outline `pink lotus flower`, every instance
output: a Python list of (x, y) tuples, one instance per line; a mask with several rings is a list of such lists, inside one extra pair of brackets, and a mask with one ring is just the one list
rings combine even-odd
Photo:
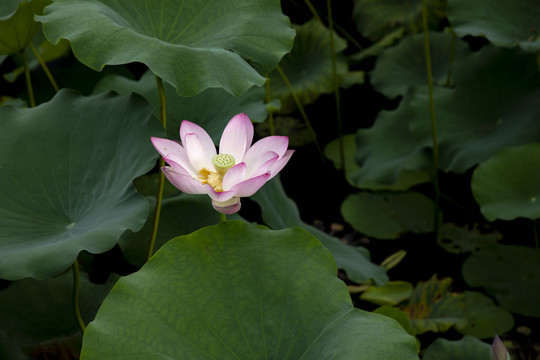
[(251, 145), (253, 139), (254, 129), (250, 120), (246, 114), (239, 114), (232, 118), (224, 130), (220, 142), (218, 155), (214, 144), (207, 132), (199, 126), (191, 122), (185, 120), (181, 123), (180, 130), (181, 144), (171, 140), (152, 137), (152, 142), (157, 151), (161, 154), (169, 166), (163, 166), (162, 170), (169, 181), (181, 191), (191, 194), (208, 194), (212, 200), (213, 207), (218, 211), (225, 214), (233, 214), (240, 210), (241, 205), (240, 198), (251, 196), (280, 171), (289, 160), (295, 150), (287, 150), (288, 144), (288, 138), (284, 136), (270, 136), (262, 139)]

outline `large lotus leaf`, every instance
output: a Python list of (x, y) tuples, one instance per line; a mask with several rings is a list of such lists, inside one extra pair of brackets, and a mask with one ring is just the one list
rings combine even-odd
[(518, 147), (505, 149), (480, 165), (474, 172), (471, 183), (474, 197), (480, 206), (482, 214), (490, 221), (497, 219), (511, 220), (520, 217), (535, 219), (540, 218), (540, 171), (530, 171), (540, 169), (540, 143), (531, 143)]
[[(66, 271), (62, 275), (44, 280), (26, 279), (14, 282), (0, 292), (0, 329), (4, 330), (14, 342), (28, 351), (40, 343), (53, 341), (80, 334), (80, 329), (76, 319), (73, 307), (73, 280), (71, 271)], [(92, 321), (99, 307), (117, 280), (118, 276), (112, 276), (106, 284), (94, 284), (89, 281), (86, 273), (81, 273), (79, 285), (79, 306), (82, 318), (85, 323)]]
[[(338, 79), (334, 79), (332, 67), (332, 50), (330, 46), (330, 30), (314, 19), (300, 26), (295, 26), (297, 33), (292, 51), (283, 58), (280, 65), (292, 87), (295, 94), (303, 105), (314, 102), (321, 94), (334, 92), (334, 80), (339, 85), (348, 68), (343, 52), (347, 45), (345, 41), (336, 34), (333, 34), (334, 42), (334, 49), (336, 60), (336, 70)], [(270, 80), (270, 90), (272, 97), (281, 99), (281, 111), (287, 113), (297, 108), (289, 89), (278, 72), (274, 70), (269, 74)]]
[(354, 160), (362, 167), (349, 176), (352, 182), (358, 184), (373, 182), (384, 184), (393, 184), (401, 177), (403, 172), (424, 172), (433, 168), (433, 162), (428, 149), (429, 145), (425, 145), (419, 142), (411, 133), (408, 126), (410, 96), (406, 96), (401, 102), (398, 108), (393, 111), (381, 111), (372, 127), (368, 129), (359, 129), (356, 135), (356, 142), (357, 148)]
[[(391, 191), (407, 190), (414, 185), (427, 182), (430, 180), (427, 172), (403, 169), (399, 174), (396, 181), (391, 184), (383, 184), (368, 180), (358, 184), (355, 180), (359, 178), (358, 173), (361, 169), (357, 164), (354, 158), (357, 151), (356, 135), (349, 134), (342, 137), (344, 152), (344, 158), (345, 166), (344, 168), (346, 178), (350, 185), (363, 189), (376, 190), (393, 190)], [(333, 162), (334, 166), (338, 169), (343, 169), (341, 162), (340, 147), (340, 139), (339, 138), (330, 142), (324, 149), (325, 156)]]
[(523, 315), (540, 317), (540, 276), (540, 263), (538, 259), (538, 254), (534, 249), (521, 246), (505, 245), (499, 245), (483, 249), (474, 253), (464, 262), (462, 270), (463, 276), (467, 283), (473, 287), (483, 286), (505, 309)]
[(296, 204), (286, 195), (278, 177), (269, 182), (251, 198), (261, 206), (263, 220), (266, 224), (274, 229), (283, 229), (288, 227), (297, 226), (304, 228), (316, 237), (328, 248), (333, 255), (339, 268), (345, 270), (349, 279), (357, 283), (364, 283), (373, 281), (378, 286), (384, 285), (388, 280), (385, 268), (374, 264), (369, 259), (369, 253), (366, 248), (348, 246), (335, 237), (329, 235), (313, 226), (307, 224), (302, 221)]
[(62, 90), (49, 102), (31, 109), (19, 109), (8, 106), (0, 107), (0, 229), (0, 277), (13, 280), (28, 277), (45, 278), (59, 273), (69, 267), (82, 249), (96, 254), (110, 249), (126, 229), (138, 230), (147, 218), (148, 208), (146, 200), (135, 192), (132, 182), (134, 178), (143, 174), (155, 165), (156, 153), (148, 139), (163, 134), (158, 121), (151, 121), (151, 105), (137, 96), (116, 96), (110, 93), (92, 97), (84, 97), (70, 90)]
[[(376, 90), (391, 98), (404, 94), (409, 87), (416, 86), (423, 86), (427, 84), (427, 77), (423, 33), (406, 37), (397, 45), (382, 52), (371, 75), (371, 82)], [(450, 33), (429, 33), (432, 76), (435, 85), (451, 86), (451, 68), (452, 60), (463, 56), (468, 48), (467, 43), (454, 38)]]
[(105, 0), (57, 0), (45, 9), (44, 15), (37, 19), (43, 23), (43, 33), (54, 44), (61, 38), (68, 39), (77, 58), (92, 69), (100, 71), (105, 65), (123, 64), (133, 62), (141, 62), (147, 65), (152, 72), (174, 86), (180, 95), (192, 96), (208, 88), (220, 87), (233, 94), (240, 95), (253, 85), (262, 86), (266, 80), (245, 59), (251, 62), (263, 73), (271, 71), (292, 47), (294, 34), (287, 17), (282, 14), (279, 2), (272, 0), (218, 0), (196, 1), (150, 0), (142, 1), (120, 0), (115, 1)]
[[(1, 36), (0, 43), (0, 54), (13, 54), (22, 51), (31, 41), (34, 35), (39, 28), (39, 24), (34, 19), (34, 15), (42, 13), (45, 6), (51, 3), (52, 0), (9, 1), (3, 0), (0, 9), (0, 32)], [(14, 4), (18, 2), (18, 7)]]
[[(173, 238), (181, 235), (185, 235), (204, 227), (218, 223), (220, 220), (219, 213), (212, 207), (210, 198), (206, 195), (199, 195), (181, 194), (181, 195), (163, 200), (159, 224), (154, 250), (156, 251), (168, 241)], [(142, 230), (136, 233), (129, 231), (125, 232), (119, 240), (119, 244), (123, 254), (130, 263), (141, 267), (146, 261), (147, 250), (152, 230), (153, 214), (150, 215)], [(228, 219), (242, 219), (238, 214), (228, 215)], [(149, 202), (152, 209), (156, 205), (153, 196)], [(156, 193), (157, 189), (152, 193)]]
[(540, 4), (535, 0), (521, 0), (517, 1), (505, 0), (480, 0), (472, 2), (465, 0), (450, 0), (448, 6), (448, 17), (454, 31), (460, 36), (472, 35), (486, 37), (489, 41), (498, 46), (510, 47), (519, 46), (526, 51), (535, 52), (540, 50), (540, 38), (537, 33), (540, 28)]
[[(267, 108), (264, 102), (265, 94), (265, 88), (253, 87), (241, 96), (234, 96), (219, 88), (208, 89), (192, 97), (181, 97), (177, 95), (174, 88), (168, 84), (164, 84), (166, 99), (167, 121), (167, 134), (170, 139), (179, 139), (179, 128), (182, 120), (188, 120), (201, 126), (210, 134), (214, 141), (218, 144), (223, 130), (230, 119), (240, 113), (246, 113), (252, 121), (263, 122), (267, 116)], [(127, 94), (134, 92), (142, 96), (154, 106), (154, 115), (159, 119), (159, 96), (155, 76), (149, 71), (143, 75), (139, 81), (131, 80), (124, 77), (112, 75), (105, 78), (98, 83), (94, 92), (98, 93), (106, 90), (112, 90), (121, 94)]]
[[(519, 145), (540, 140), (540, 108), (537, 104), (540, 97), (540, 74), (537, 67), (535, 55), (513, 50), (485, 46), (479, 51), (457, 59), (453, 69), (455, 89), (435, 88), (434, 98), (440, 156), (440, 168), (446, 172), (450, 171), (461, 173), (473, 166), (488, 159), (504, 147)], [(429, 146), (432, 142), (432, 133), (429, 117), (429, 101), (426, 88), (418, 88), (409, 103), (405, 119), (410, 119), (410, 130), (420, 143)], [(404, 119), (401, 114), (397, 121)]]
[(341, 211), (344, 218), (349, 224), (358, 231), (372, 237), (383, 239), (395, 239), (406, 232), (423, 233), (433, 231), (434, 205), (433, 201), (424, 195), (416, 192), (392, 193), (375, 193), (364, 192), (350, 195), (349, 195), (342, 204)]
[(422, 359), (425, 360), (489, 360), (490, 356), (491, 346), (472, 336), (466, 336), (460, 340), (452, 341), (441, 338), (436, 339), (426, 350)]
[(83, 340), (82, 358), (87, 360), (117, 357), (145, 357), (156, 359), (217, 359), (263, 358), (288, 359), (353, 358), (359, 354), (365, 359), (417, 359), (414, 338), (410, 336), (393, 320), (353, 308), (346, 286), (336, 275), (337, 269), (331, 254), (308, 232), (299, 228), (275, 230), (238, 221), (227, 221), (172, 240), (161, 248), (140, 271), (120, 280), (104, 302), (95, 319), (88, 327)]
[[(362, 35), (371, 39), (378, 39), (396, 28), (405, 27), (411, 33), (416, 33), (422, 31), (422, 0), (354, 0), (353, 16), (358, 28)], [(428, 16), (428, 20), (430, 24), (437, 26), (439, 21), (445, 17), (446, 7), (446, 0), (427, 0)]]
[(474, 292), (468, 291), (463, 294), (463, 312), (467, 322), (465, 326), (458, 326), (456, 330), (465, 335), (470, 335), (484, 339), (492, 338), (494, 334), (503, 334), (511, 330), (515, 324), (511, 314), (501, 307), (495, 305), (492, 299), (478, 292)]

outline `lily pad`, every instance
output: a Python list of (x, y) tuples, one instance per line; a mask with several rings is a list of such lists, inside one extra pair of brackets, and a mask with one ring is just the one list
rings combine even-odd
[[(73, 52), (82, 63), (99, 72), (104, 66), (137, 62), (145, 63), (152, 72), (176, 88), (179, 95), (193, 96), (208, 88), (220, 87), (233, 94), (240, 95), (253, 85), (262, 86), (267, 80), (257, 72), (267, 73), (277, 65), (285, 53), (289, 52), (293, 44), (294, 32), (287, 17), (282, 14), (279, 2), (268, 0), (253, 1), (219, 0), (182, 2), (155, 0), (138, 1), (124, 0), (117, 1), (57, 0), (47, 7), (43, 16), (36, 18), (43, 23), (44, 35), (53, 43), (64, 37), (70, 41)], [(256, 66), (257, 70), (249, 65), (247, 61)]]
[(62, 90), (49, 102), (34, 108), (22, 109), (5, 106), (0, 108), (0, 226), (0, 277), (12, 280), (28, 277), (45, 278), (58, 274), (69, 267), (82, 249), (97, 254), (113, 247), (126, 229), (139, 230), (149, 214), (146, 200), (135, 192), (132, 180), (154, 167), (157, 155), (149, 140), (150, 136), (160, 136), (163, 132), (158, 121), (151, 121), (151, 106), (138, 96), (116, 96), (110, 93), (92, 97), (84, 97), (70, 90)]
[(517, 2), (505, 0), (480, 0), (473, 2), (465, 0), (453, 0), (448, 2), (448, 17), (452, 27), (458, 36), (470, 35), (484, 37), (497, 46), (512, 47), (518, 46), (527, 51), (534, 52), (540, 50), (540, 38), (538, 34), (540, 29), (540, 6), (537, 0), (521, 0)]
[(384, 316), (369, 313), (353, 308), (346, 285), (336, 277), (337, 269), (330, 253), (310, 234), (303, 229), (295, 228), (276, 231), (238, 221), (227, 221), (172, 240), (162, 247), (141, 270), (120, 280), (104, 302), (95, 319), (88, 327), (83, 340), (82, 358), (89, 360), (117, 357), (151, 357), (157, 359), (215, 359), (262, 358), (291, 359), (352, 358), (362, 353), (362, 359), (383, 359), (394, 360), (417, 359), (415, 339), (403, 330), (398, 323)]
[(452, 341), (441, 338), (436, 339), (426, 350), (423, 357), (423, 360), (490, 360), (490, 352), (491, 346), (472, 336), (466, 336), (460, 340)]
[(520, 217), (535, 219), (540, 218), (540, 172), (531, 170), (540, 168), (540, 143), (531, 143), (518, 147), (505, 149), (483, 163), (475, 169), (471, 183), (473, 194), (480, 207), (482, 214), (490, 221), (497, 219), (510, 220)]
[(344, 218), (356, 230), (369, 236), (381, 239), (396, 239), (401, 235), (408, 232), (419, 233), (425, 233), (433, 231), (434, 205), (433, 201), (424, 195), (416, 192), (394, 193), (373, 193), (364, 192), (350, 195), (349, 195), (342, 204), (341, 211)]
[[(2, 38), (0, 42), (0, 55), (4, 55), (13, 54), (22, 51), (31, 42), (33, 37), (41, 25), (34, 20), (34, 15), (41, 15), (45, 6), (51, 3), (52, 0), (9, 1), (3, 0), (0, 9), (0, 34), (2, 34)], [(18, 6), (14, 5), (18, 2)]]
[[(292, 51), (283, 58), (280, 65), (292, 87), (295, 94), (303, 105), (309, 104), (315, 101), (321, 94), (334, 92), (334, 84), (339, 85), (348, 69), (343, 52), (347, 45), (345, 40), (334, 34), (334, 49), (336, 60), (336, 70), (338, 79), (334, 79), (332, 67), (332, 50), (330, 46), (330, 30), (314, 19), (300, 26), (295, 26), (297, 33)], [(281, 112), (288, 113), (297, 108), (289, 89), (278, 72), (274, 70), (269, 74), (270, 80), (270, 92), (273, 98), (278, 98), (281, 102)]]
[(331, 236), (311, 225), (304, 223), (301, 219), (297, 206), (285, 193), (277, 175), (255, 194), (251, 198), (260, 205), (262, 212), (262, 218), (266, 224), (274, 229), (282, 229), (293, 226), (298, 226), (304, 228), (321, 241), (325, 247), (329, 249), (335, 258), (338, 267), (346, 272), (349, 279), (356, 283), (364, 283), (373, 281), (377, 286), (384, 285), (388, 280), (385, 268), (370, 262), (368, 249), (360, 247), (352, 247), (345, 244), (335, 237)]
[(463, 264), (462, 272), (465, 280), (472, 287), (483, 287), (505, 308), (510, 311), (527, 316), (540, 317), (540, 285), (540, 263), (538, 259), (538, 254), (535, 249), (520, 246), (508, 245), (499, 245), (483, 249), (473, 253)]
[[(232, 117), (240, 113), (246, 113), (253, 122), (263, 122), (267, 116), (267, 108), (264, 101), (265, 95), (265, 88), (253, 87), (240, 96), (234, 96), (219, 88), (208, 89), (192, 97), (182, 97), (177, 95), (175, 89), (170, 85), (165, 83), (164, 87), (166, 98), (167, 122), (167, 136), (172, 139), (179, 139), (179, 128), (182, 120), (188, 120), (197, 124), (205, 129), (216, 143), (218, 143), (224, 128)], [(120, 94), (138, 93), (154, 106), (154, 116), (159, 119), (159, 97), (155, 75), (148, 71), (138, 81), (115, 75), (108, 76), (101, 80), (96, 86), (94, 93), (112, 90)]]

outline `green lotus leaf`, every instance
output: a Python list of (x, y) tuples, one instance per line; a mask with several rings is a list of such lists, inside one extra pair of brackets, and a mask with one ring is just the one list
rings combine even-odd
[(367, 249), (360, 247), (352, 247), (345, 244), (339, 239), (329, 235), (313, 226), (307, 224), (301, 220), (297, 206), (286, 194), (279, 180), (279, 176), (270, 181), (254, 195), (251, 198), (260, 205), (264, 222), (273, 229), (283, 229), (288, 227), (297, 226), (304, 228), (321, 241), (324, 246), (328, 248), (334, 257), (339, 268), (344, 270), (347, 274), (348, 278), (357, 283), (364, 283), (373, 281), (378, 286), (384, 285), (388, 280), (385, 268), (370, 262), (369, 257), (370, 255)]
[(482, 214), (490, 221), (497, 219), (511, 220), (520, 217), (535, 219), (540, 218), (540, 172), (535, 170), (540, 168), (540, 143), (531, 143), (518, 147), (505, 149), (498, 153), (490, 159), (481, 164), (475, 169), (471, 183), (473, 194), (480, 207)]
[(176, 88), (179, 95), (193, 96), (208, 88), (220, 87), (233, 94), (240, 95), (253, 85), (262, 86), (266, 80), (248, 62), (252, 63), (261, 73), (266, 73), (274, 68), (280, 60), (292, 48), (294, 33), (287, 17), (282, 14), (279, 2), (272, 0), (216, 0), (181, 2), (169, 0), (151, 0), (143, 1), (120, 0), (116, 1), (102, 0), (57, 0), (46, 8), (43, 16), (36, 18), (43, 23), (44, 35), (53, 43), (64, 37), (70, 41), (73, 52), (81, 62), (98, 72), (106, 65), (140, 62), (146, 64), (152, 72)]
[(414, 192), (394, 193), (373, 193), (364, 192), (350, 195), (349, 195), (342, 204), (341, 211), (344, 218), (356, 230), (369, 236), (381, 239), (396, 239), (401, 235), (409, 232), (420, 233), (425, 233), (433, 231), (434, 204), (432, 200), (422, 194)]
[[(168, 241), (173, 238), (181, 235), (185, 235), (209, 225), (214, 225), (220, 221), (219, 213), (212, 207), (210, 198), (206, 195), (201, 195), (181, 194), (181, 195), (169, 198), (163, 200), (159, 224), (154, 250), (156, 251)], [(119, 245), (123, 254), (129, 262), (140, 267), (146, 262), (147, 251), (152, 230), (153, 213), (151, 213), (144, 226), (139, 232), (126, 231), (119, 240)], [(242, 219), (238, 214), (228, 215), (228, 220), (237, 219)], [(155, 205), (155, 198), (149, 198), (150, 209), (153, 209)], [(157, 194), (157, 186), (153, 193)]]
[[(347, 45), (345, 40), (340, 38), (337, 34), (333, 34), (334, 44), (334, 50), (336, 58), (336, 70), (338, 79), (334, 79), (332, 65), (332, 50), (330, 46), (330, 30), (314, 19), (300, 26), (295, 26), (297, 33), (292, 51), (284, 57), (280, 63), (280, 67), (290, 83), (295, 94), (303, 105), (309, 104), (315, 101), (322, 94), (334, 92), (334, 84), (339, 85), (347, 72), (348, 68), (343, 52)], [(288, 113), (297, 108), (295, 103), (288, 87), (278, 72), (274, 70), (269, 74), (270, 80), (270, 92), (273, 98), (278, 98), (281, 102), (281, 112)]]
[[(374, 88), (389, 98), (393, 98), (399, 95), (404, 95), (408, 87), (423, 86), (427, 85), (427, 76), (424, 52), (424, 34), (416, 34), (405, 38), (397, 45), (381, 53), (377, 60), (376, 66), (371, 75), (371, 82)], [(431, 66), (434, 85), (451, 86), (451, 59), (456, 59), (464, 55), (469, 48), (466, 42), (454, 39), (452, 35), (447, 33), (437, 33), (433, 32), (429, 34)]]
[(362, 359), (417, 359), (414, 338), (407, 334), (398, 323), (384, 316), (369, 313), (353, 308), (346, 285), (336, 277), (337, 270), (331, 254), (307, 231), (297, 228), (274, 230), (238, 221), (227, 221), (172, 240), (162, 247), (141, 270), (118, 281), (98, 312), (96, 318), (88, 327), (83, 340), (82, 358), (87, 360), (119, 357), (144, 357), (158, 359), (217, 359), (262, 358), (291, 359), (352, 358), (362, 353)]
[(84, 97), (70, 90), (62, 90), (51, 101), (34, 108), (22, 109), (6, 106), (0, 107), (0, 227), (0, 277), (13, 280), (29, 277), (44, 278), (60, 273), (71, 265), (81, 250), (97, 253), (111, 249), (126, 229), (139, 230), (149, 214), (146, 200), (135, 192), (132, 180), (154, 167), (157, 155), (149, 140), (149, 136), (158, 136), (163, 133), (159, 123), (151, 119), (151, 106), (138, 96), (116, 96), (110, 93), (92, 97)]
[[(66, 339), (77, 335), (80, 348), (80, 329), (75, 316), (73, 306), (73, 280), (71, 271), (66, 271), (62, 275), (44, 280), (26, 279), (14, 282), (0, 292), (0, 328), (8, 333), (14, 343), (28, 351), (42, 343), (57, 341), (61, 342)], [(94, 284), (89, 281), (86, 273), (81, 273), (79, 285), (79, 306), (82, 318), (85, 323), (92, 321), (99, 307), (117, 280), (119, 276), (111, 276), (106, 284)]]
[(400, 177), (404, 177), (406, 172), (419, 173), (424, 175), (419, 175), (420, 180), (425, 180), (426, 171), (433, 169), (433, 162), (428, 150), (429, 145), (420, 143), (411, 133), (407, 120), (410, 116), (409, 109), (410, 96), (406, 96), (395, 111), (381, 111), (372, 127), (368, 129), (359, 129), (356, 134), (356, 148), (355, 161), (360, 165), (359, 169), (350, 175), (351, 181), (356, 184), (376, 183), (389, 185), (397, 182)]
[[(353, 17), (357, 25), (358, 30), (366, 37), (376, 41), (397, 28), (405, 27), (409, 33), (417, 33), (422, 31), (422, 0), (354, 0)], [(446, 0), (427, 0), (428, 16), (429, 25), (436, 26), (446, 15)]]
[(381, 305), (396, 305), (402, 301), (408, 299), (412, 293), (413, 287), (411, 283), (404, 281), (389, 281), (386, 285), (378, 287), (373, 286), (360, 295), (360, 299), (376, 304)]
[[(498, 48), (486, 46), (479, 51), (457, 59), (453, 71), (455, 89), (435, 88), (434, 98), (440, 159), (440, 168), (444, 171), (462, 173), (471, 167), (488, 159), (504, 147), (515, 146), (535, 141), (540, 141), (540, 109), (537, 105), (540, 94), (540, 74), (537, 67), (535, 55), (516, 50)], [(410, 131), (420, 144), (431, 147), (432, 139), (432, 132), (429, 120), (429, 98), (426, 88), (417, 88), (408, 104), (408, 110), (404, 110), (405, 118), (401, 117), (395, 121), (409, 119)]]
[(406, 313), (399, 309), (395, 307), (385, 305), (377, 308), (372, 312), (387, 316), (392, 318), (399, 322), (402, 327), (411, 335), (415, 336), (415, 332)]
[(463, 264), (462, 273), (465, 280), (472, 287), (483, 287), (507, 310), (523, 315), (540, 317), (540, 309), (538, 305), (540, 301), (540, 263), (535, 249), (521, 246), (507, 245), (497, 245), (474, 252)]
[(467, 320), (466, 326), (458, 326), (456, 330), (465, 335), (471, 335), (483, 339), (488, 339), (492, 338), (494, 334), (503, 334), (511, 330), (515, 324), (511, 314), (501, 307), (495, 305), (492, 299), (478, 292), (474, 292), (468, 291), (463, 294), (463, 308), (464, 316)]
[(13, 54), (22, 51), (31, 41), (34, 35), (39, 30), (39, 24), (34, 19), (34, 15), (39, 15), (43, 13), (44, 7), (52, 2), (52, 0), (39, 0), (21, 1), (3, 0), (0, 9), (0, 32), (1, 36), (0, 43), (0, 55), (4, 55)]
[(534, 52), (540, 50), (540, 38), (538, 34), (540, 27), (540, 6), (536, 0), (521, 0), (517, 2), (505, 0), (480, 0), (473, 3), (466, 0), (451, 0), (448, 5), (448, 17), (452, 27), (459, 36), (471, 35), (484, 37), (497, 46), (510, 47), (518, 46), (527, 51)]
[(423, 357), (423, 360), (489, 360), (491, 348), (491, 346), (472, 336), (466, 336), (460, 340), (452, 341), (441, 338), (436, 339), (426, 350)]
[(440, 226), (439, 231), (440, 244), (446, 251), (457, 254), (471, 252), (495, 244), (502, 239), (502, 235), (498, 232), (487, 227), (479, 227), (477, 223), (471, 228), (468, 226), (460, 227), (452, 223), (446, 223)]
[[(363, 189), (376, 190), (390, 190), (392, 191), (407, 190), (414, 185), (430, 181), (428, 174), (424, 171), (419, 171), (403, 169), (398, 175), (397, 179), (394, 183), (386, 184), (368, 180), (358, 183), (355, 181), (363, 177), (358, 175), (361, 171), (355, 160), (355, 155), (357, 151), (356, 135), (352, 134), (343, 136), (344, 157), (345, 167), (345, 176), (350, 185)], [(344, 169), (341, 163), (340, 146), (340, 139), (338, 138), (330, 142), (324, 149), (325, 156), (332, 161), (336, 169)]]
[[(167, 121), (167, 136), (172, 139), (179, 140), (179, 128), (182, 120), (187, 120), (196, 123), (205, 129), (218, 145), (223, 130), (231, 118), (240, 113), (246, 113), (253, 122), (263, 122), (267, 116), (267, 108), (264, 102), (265, 94), (265, 88), (253, 87), (241, 96), (234, 96), (219, 88), (208, 89), (192, 97), (181, 97), (177, 95), (174, 88), (168, 84), (164, 84), (166, 99)], [(128, 79), (124, 77), (112, 75), (101, 80), (96, 86), (94, 93), (98, 93), (107, 90), (112, 90), (120, 94), (127, 94), (134, 92), (142, 96), (149, 102), (154, 105), (154, 116), (159, 119), (159, 96), (155, 77), (149, 70), (137, 81)]]

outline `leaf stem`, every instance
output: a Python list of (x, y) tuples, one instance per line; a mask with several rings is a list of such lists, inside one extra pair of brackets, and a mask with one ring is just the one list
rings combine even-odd
[(291, 84), (286, 75), (283, 71), (279, 65), (276, 68), (280, 76), (287, 87), (307, 126), (311, 136), (315, 144), (321, 158), (321, 161), (324, 162), (324, 156), (317, 139), (317, 136), (312, 126), (298, 97), (294, 91)]
[(333, 19), (332, 12), (331, 1), (327, 0), (328, 16), (329, 38), (330, 45), (332, 66), (333, 82), (333, 91), (335, 96), (336, 108), (336, 112), (338, 125), (338, 129), (340, 152), (340, 158), (343, 170), (346, 174), (346, 168), (344, 142), (343, 136), (342, 125), (340, 102), (340, 98), (338, 82), (337, 74), (336, 59), (334, 39)]
[(44, 60), (39, 53), (32, 43), (30, 41), (29, 46), (29, 47), (40, 64), (45, 73), (52, 85), (56, 92), (58, 92), (59, 88), (55, 80), (46, 64)]
[(36, 105), (30, 75), (30, 71), (28, 63), (28, 59), (24, 50), (21, 53), (21, 55), (23, 60), (25, 77), (28, 94), (29, 102), (31, 107), (35, 107)]
[[(156, 203), (154, 211), (154, 216), (153, 220), (151, 236), (148, 248), (147, 255), (147, 261), (153, 255), (156, 237), (159, 224), (162, 203), (164, 183), (165, 179), (164, 174), (161, 169), (165, 164), (164, 159), (160, 157), (159, 164), (159, 175), (158, 190), (156, 198)], [(160, 101), (160, 118), (162, 126), (166, 131), (166, 102), (165, 93), (162, 80), (160, 77), (156, 76), (156, 80)]]
[(72, 265), (73, 279), (73, 306), (75, 314), (76, 319), (81, 330), (84, 335), (86, 327), (82, 319), (79, 304), (79, 268), (78, 261), (76, 258)]
[(422, 0), (422, 14), (424, 37), (425, 58), (428, 83), (429, 103), (429, 108), (431, 124), (432, 134), (433, 162), (433, 182), (435, 189), (435, 200), (434, 223), (434, 229), (437, 241), (439, 241), (439, 181), (438, 177), (439, 157), (437, 135), (437, 126), (434, 106), (433, 89), (433, 83), (430, 52), (429, 32), (427, 19), (428, 15), (426, 0)]

